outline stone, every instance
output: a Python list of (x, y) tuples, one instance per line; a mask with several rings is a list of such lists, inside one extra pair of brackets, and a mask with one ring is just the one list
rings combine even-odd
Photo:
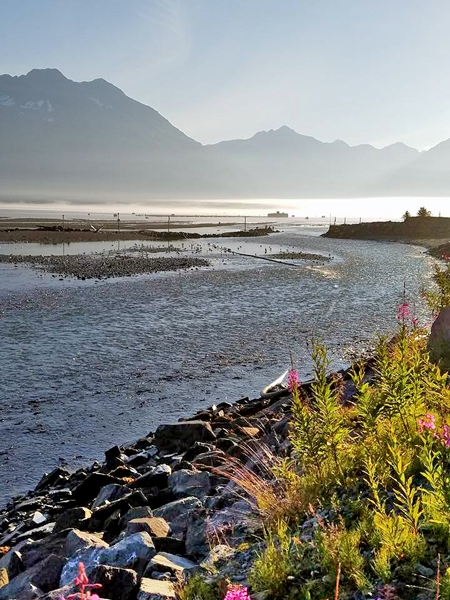
[(73, 494), (78, 503), (82, 505), (90, 502), (96, 497), (102, 488), (109, 484), (113, 483), (120, 484), (120, 480), (103, 473), (94, 472), (89, 475), (73, 490)]
[(102, 587), (99, 593), (103, 596), (117, 600), (130, 600), (135, 598), (138, 586), (138, 576), (136, 572), (130, 569), (126, 569), (104, 565), (99, 565), (94, 569), (91, 579), (91, 583), (100, 583)]
[(216, 437), (211, 428), (209, 423), (201, 421), (190, 421), (188, 422), (182, 422), (174, 424), (164, 424), (159, 426), (155, 432), (154, 443), (160, 450), (166, 450), (186, 452), (196, 441), (201, 442), (207, 442), (214, 441)]
[(21, 550), (22, 554), (22, 558), (25, 569), (28, 569), (52, 554), (65, 557), (65, 547), (67, 531), (52, 534), (39, 541), (24, 545)]
[(156, 552), (152, 539), (148, 533), (144, 532), (140, 532), (129, 536), (119, 541), (115, 544), (106, 549), (102, 550), (100, 558), (100, 564), (106, 564), (112, 566), (123, 568), (130, 568), (137, 571), (141, 575), (148, 562), (152, 559)]
[(206, 557), (201, 563), (201, 567), (211, 572), (217, 565), (219, 563), (226, 561), (228, 562), (236, 553), (236, 549), (233, 548), (228, 545), (224, 544), (220, 544), (215, 546), (214, 546)]
[(199, 570), (200, 566), (196, 563), (186, 558), (172, 554), (163, 552), (155, 555), (150, 562), (147, 567), (144, 577), (153, 571), (162, 572), (168, 572), (182, 576), (187, 573), (193, 573)]
[(122, 518), (122, 523), (124, 526), (130, 521), (134, 519), (144, 518), (153, 516), (152, 510), (147, 506), (140, 507), (130, 508)]
[(209, 529), (207, 520), (206, 519), (206, 511), (203, 509), (199, 510), (194, 510), (190, 513), (186, 534), (186, 551), (188, 555), (197, 557), (206, 555), (209, 549), (208, 540)]
[(33, 516), (32, 519), (33, 523), (37, 525), (39, 525), (44, 523), (47, 521), (47, 517), (39, 511), (36, 511)]
[(432, 325), (430, 336), (428, 342), (428, 350), (430, 354), (430, 359), (434, 362), (441, 361), (442, 367), (448, 369), (450, 366), (450, 307), (446, 307), (440, 311), (439, 315)]
[(107, 549), (103, 548), (99, 548), (94, 546), (78, 552), (68, 560), (63, 567), (59, 583), (59, 587), (63, 587), (72, 584), (78, 574), (78, 568), (79, 562), (82, 562), (85, 566), (87, 577), (90, 578), (93, 572), (98, 565), (101, 564), (101, 554)]
[(146, 578), (142, 578), (137, 599), (138, 600), (168, 600), (176, 598), (174, 585), (170, 582)]
[(21, 572), (24, 570), (24, 567), (21, 554), (20, 552), (12, 549), (4, 555), (2, 557), (0, 560), (0, 569), (6, 569), (10, 580), (17, 576)]
[(58, 587), (59, 578), (64, 564), (64, 560), (61, 556), (51, 555), (24, 572), (12, 579), (8, 585), (0, 589), (0, 600), (6, 600), (39, 597), (42, 592), (47, 592)]
[(153, 511), (154, 516), (164, 518), (169, 523), (173, 537), (182, 537), (185, 533), (187, 529), (189, 515), (196, 509), (202, 508), (202, 504), (198, 498), (193, 497), (189, 497), (171, 502)]
[(99, 548), (106, 548), (110, 546), (99, 537), (93, 534), (74, 529), (68, 533), (66, 540), (65, 551), (66, 558), (72, 557), (78, 551), (94, 547)]
[(71, 508), (63, 512), (58, 518), (56, 522), (54, 530), (55, 532), (70, 528), (78, 528), (78, 526), (82, 524), (82, 522), (88, 519), (92, 516), (92, 511), (87, 508), (83, 507), (74, 507), (76, 508)]
[(128, 489), (122, 484), (117, 484), (113, 483), (105, 486), (101, 489), (94, 501), (91, 507), (91, 510), (94, 510), (104, 504), (114, 502), (128, 493)]
[(168, 479), (172, 472), (171, 466), (164, 464), (160, 464), (142, 475), (129, 485), (130, 489), (139, 488), (148, 488), (153, 487), (158, 488), (162, 488), (166, 487), (168, 483)]
[(431, 569), (421, 564), (417, 564), (416, 567), (417, 572), (423, 577), (427, 579), (433, 578), (435, 576), (435, 572)]
[(186, 549), (184, 540), (179, 540), (170, 536), (158, 538), (159, 537), (154, 537), (153, 540), (157, 553), (165, 552), (173, 554), (182, 555), (186, 555)]
[(6, 568), (0, 568), (0, 588), (2, 588), (9, 584), (9, 577), (8, 572)]
[(183, 456), (183, 460), (190, 462), (192, 461), (200, 454), (208, 453), (214, 450), (214, 446), (210, 445), (200, 442), (195, 442), (187, 451)]
[(45, 537), (49, 534), (53, 532), (55, 526), (55, 522), (50, 522), (52, 523), (47, 523), (41, 526), (27, 531), (17, 536), (16, 541), (19, 542), (27, 538), (32, 538), (33, 540), (37, 540), (41, 539)]
[(54, 487), (60, 480), (64, 481), (68, 478), (70, 474), (67, 470), (60, 467), (58, 467), (49, 473), (44, 475), (41, 479), (37, 485), (35, 489), (36, 491), (44, 489), (48, 487)]
[(58, 588), (47, 593), (40, 597), (40, 600), (60, 600), (67, 597), (71, 593), (75, 593), (75, 587), (69, 584), (69, 585), (62, 587)]
[(128, 522), (125, 535), (128, 536), (141, 531), (145, 531), (153, 537), (166, 537), (170, 531), (170, 527), (166, 520), (160, 517), (147, 517), (143, 518), (133, 519)]
[(210, 479), (210, 474), (205, 471), (200, 471), (186, 470), (182, 469), (175, 472), (169, 477), (169, 486), (175, 496), (179, 498), (192, 496), (199, 498), (203, 498), (209, 494), (211, 488)]

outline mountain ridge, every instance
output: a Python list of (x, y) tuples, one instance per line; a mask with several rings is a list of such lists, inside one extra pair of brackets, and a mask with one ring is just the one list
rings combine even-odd
[(153, 108), (129, 97), (119, 88), (102, 78), (75, 83), (57, 69), (33, 69), (24, 76), (0, 75), (0, 135), (3, 142), (0, 152), (1, 197), (21, 195), (25, 189), (44, 197), (61, 189), (72, 194), (109, 194), (155, 198), (240, 198), (351, 197), (369, 195), (414, 195), (420, 189), (430, 195), (450, 192), (450, 140), (445, 140), (427, 151), (421, 152), (399, 141), (379, 149), (369, 144), (350, 145), (341, 139), (327, 143), (299, 133), (287, 126), (256, 132), (251, 138), (230, 140), (204, 145), (188, 136)]

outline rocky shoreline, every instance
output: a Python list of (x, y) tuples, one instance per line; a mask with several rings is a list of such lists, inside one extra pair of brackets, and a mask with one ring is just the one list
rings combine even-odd
[(142, 254), (132, 256), (121, 254), (108, 255), (104, 254), (92, 254), (90, 255), (44, 256), (22, 255), (0, 255), (0, 263), (19, 264), (29, 265), (36, 269), (50, 273), (62, 278), (71, 277), (83, 280), (92, 279), (103, 279), (178, 270), (185, 270), (209, 266), (210, 262), (206, 259), (191, 257), (166, 257), (150, 258)]
[[(101, 597), (113, 600), (156, 600), (176, 598), (176, 585), (181, 578), (198, 572), (211, 580), (227, 577), (234, 582), (247, 583), (247, 575), (260, 545), (257, 535), (261, 528), (252, 499), (234, 485), (226, 475), (226, 464), (236, 459), (256, 469), (248, 460), (248, 450), (268, 447), (277, 456), (288, 456), (290, 451), (288, 432), (290, 417), (290, 392), (283, 387), (258, 399), (242, 398), (234, 404), (223, 402), (176, 423), (163, 424), (136, 442), (122, 446), (114, 446), (105, 452), (105, 461), (72, 473), (59, 467), (43, 477), (33, 491), (13, 499), (0, 514), (0, 599), (34, 600), (60, 600), (61, 596), (77, 591), (73, 585), (79, 561), (83, 562), (91, 582), (102, 584)], [(340, 372), (345, 400), (351, 399), (355, 389), (347, 372)], [(303, 529), (304, 539), (310, 537), (315, 526), (313, 522)], [(302, 387), (306, 393), (311, 385), (308, 381)]]

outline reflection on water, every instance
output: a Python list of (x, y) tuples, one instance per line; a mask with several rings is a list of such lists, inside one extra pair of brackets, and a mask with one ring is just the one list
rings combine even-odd
[[(404, 281), (413, 298), (430, 277), (431, 261), (419, 248), (398, 244), (337, 240), (301, 235), (297, 228), (249, 242), (248, 249), (263, 254), (265, 249), (292, 248), (306, 252), (331, 253), (336, 259), (322, 266), (303, 265), (293, 268), (247, 257), (236, 257), (212, 252), (216, 269), (95, 282), (63, 281), (12, 265), (0, 265), (0, 350), (2, 410), (0, 420), (0, 503), (12, 495), (35, 485), (42, 473), (58, 464), (80, 465), (89, 462), (114, 443), (122, 443), (146, 434), (163, 421), (169, 421), (221, 400), (233, 401), (244, 395), (252, 395), (287, 368), (292, 350), (301, 374), (308, 377), (311, 365), (306, 345), (312, 337), (323, 339), (332, 349), (336, 366), (343, 366), (342, 346), (372, 340), (375, 333), (389, 333), (395, 325), (395, 308), (401, 297)], [(227, 247), (245, 247), (245, 240), (226, 240)], [(417, 305), (417, 314), (423, 316), (424, 307)], [(202, 252), (208, 253), (208, 245), (202, 242)]]

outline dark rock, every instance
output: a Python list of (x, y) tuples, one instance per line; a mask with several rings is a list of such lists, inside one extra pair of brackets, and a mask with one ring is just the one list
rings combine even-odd
[(432, 325), (430, 336), (428, 342), (428, 349), (430, 353), (430, 359), (434, 362), (441, 361), (443, 368), (450, 368), (450, 307), (446, 307), (441, 310), (437, 318)]
[(99, 565), (94, 569), (91, 579), (91, 583), (98, 583), (102, 585), (101, 592), (102, 595), (115, 600), (130, 600), (135, 599), (138, 585), (138, 576), (136, 572), (130, 569), (126, 569), (104, 565)]
[(201, 568), (199, 565), (188, 559), (174, 554), (166, 553), (157, 553), (152, 559), (148, 565), (144, 573), (144, 577), (148, 576), (153, 572), (169, 572), (172, 574), (182, 577), (189, 573), (193, 573)]
[(184, 461), (192, 462), (198, 455), (213, 451), (216, 448), (212, 445), (201, 442), (195, 442), (186, 452), (183, 456)]
[(12, 549), (4, 555), (2, 557), (0, 560), (0, 569), (6, 569), (10, 580), (15, 577), (25, 569), (23, 564), (21, 552)]
[(4, 587), (9, 584), (10, 579), (9, 578), (8, 572), (6, 568), (0, 568), (0, 589)]
[(71, 508), (63, 512), (59, 517), (56, 522), (54, 530), (55, 532), (60, 531), (71, 528), (78, 528), (83, 521), (87, 521), (92, 515), (92, 511), (87, 508), (83, 507), (74, 507), (76, 508)]
[(129, 568), (135, 570), (141, 575), (144, 570), (146, 565), (156, 553), (152, 539), (148, 533), (144, 532), (139, 532), (123, 539), (106, 549), (102, 550), (100, 558), (100, 564), (106, 564), (112, 566), (123, 568)]
[(166, 552), (179, 555), (184, 555), (186, 552), (185, 542), (172, 537), (152, 537), (155, 547), (155, 548), (158, 553), (162, 552)]
[(198, 421), (191, 421), (172, 424), (159, 425), (155, 433), (154, 442), (156, 446), (162, 450), (180, 451), (185, 452), (197, 441), (204, 442), (214, 441), (216, 436), (214, 434), (209, 423)]
[(104, 523), (116, 510), (120, 510), (122, 514), (131, 508), (147, 504), (147, 497), (139, 490), (135, 490), (117, 500), (101, 507), (95, 510), (89, 520), (88, 527), (87, 527), (89, 531), (94, 531), (101, 529)]
[(64, 559), (60, 556), (50, 555), (30, 569), (17, 576), (6, 586), (0, 589), (0, 600), (6, 600), (38, 597), (43, 592), (47, 592), (58, 587), (59, 578), (64, 564)]
[(63, 557), (65, 557), (65, 546), (67, 531), (54, 533), (39, 541), (25, 545), (22, 549), (22, 558), (25, 569), (28, 569), (52, 554)]
[(140, 506), (142, 507), (137, 507), (129, 509), (123, 517), (122, 520), (122, 525), (125, 526), (130, 521), (134, 519), (144, 518), (153, 516), (152, 510), (147, 506)]
[(66, 481), (69, 476), (69, 472), (67, 470), (60, 467), (58, 467), (49, 473), (44, 475), (41, 479), (34, 490), (38, 491), (44, 489), (48, 487), (53, 487), (62, 481)]
[(172, 491), (168, 488), (164, 489), (152, 488), (145, 490), (148, 505), (149, 505), (152, 510), (160, 508), (160, 507), (176, 500), (176, 498)]
[(108, 502), (109, 503), (114, 502), (128, 493), (128, 489), (122, 484), (113, 483), (105, 486), (100, 490), (96, 498), (92, 504), (91, 508), (93, 511), (97, 508)]
[(149, 488), (151, 487), (162, 488), (166, 487), (168, 483), (168, 479), (172, 472), (171, 466), (164, 464), (160, 464), (138, 478), (132, 483), (128, 486), (132, 489), (139, 488)]
[(202, 498), (209, 494), (211, 488), (210, 479), (210, 474), (205, 471), (200, 471), (178, 470), (169, 477), (169, 486), (175, 496), (179, 498), (193, 496), (193, 497)]
[(188, 555), (196, 557), (205, 556), (209, 550), (208, 539), (209, 530), (208, 529), (208, 524), (206, 518), (206, 510), (203, 509), (199, 510), (195, 510), (191, 511), (187, 527), (186, 538), (186, 551)]
[(164, 518), (170, 524), (172, 535), (175, 537), (183, 536), (186, 531), (188, 524), (188, 519), (191, 512), (202, 507), (202, 504), (198, 498), (192, 497), (187, 497), (167, 504), (153, 511), (155, 516)]
[(120, 484), (120, 480), (105, 474), (93, 472), (74, 489), (73, 494), (79, 504), (83, 505), (93, 500), (98, 494), (102, 488), (109, 484), (115, 483)]

